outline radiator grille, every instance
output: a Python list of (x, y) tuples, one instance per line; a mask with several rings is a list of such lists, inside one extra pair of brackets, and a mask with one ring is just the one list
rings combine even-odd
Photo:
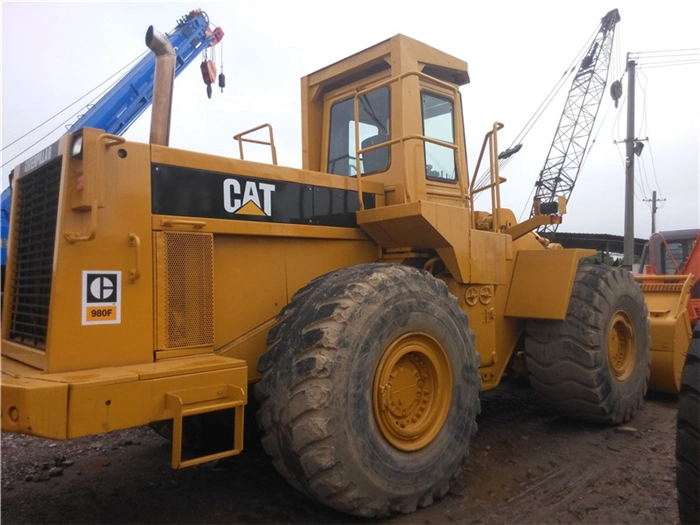
[(61, 165), (61, 158), (15, 181), (13, 191), (18, 192), (16, 209), (11, 211), (17, 218), (13, 233), (14, 245), (13, 249), (14, 265), (13, 291), (9, 333), (10, 340), (45, 351), (48, 322), (59, 194)]
[(211, 345), (214, 343), (213, 303), (213, 236), (208, 234), (173, 233), (167, 232), (163, 236), (163, 248), (165, 260), (163, 307), (164, 339), (162, 347), (166, 349)]

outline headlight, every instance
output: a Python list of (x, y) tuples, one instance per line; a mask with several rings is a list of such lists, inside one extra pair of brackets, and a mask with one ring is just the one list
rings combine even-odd
[(82, 132), (78, 132), (73, 135), (71, 146), (71, 157), (82, 159), (83, 149), (83, 136)]

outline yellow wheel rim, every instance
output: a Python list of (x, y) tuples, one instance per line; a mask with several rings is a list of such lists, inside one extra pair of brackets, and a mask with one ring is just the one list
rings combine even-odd
[(624, 311), (617, 311), (613, 317), (607, 337), (608, 355), (609, 362), (613, 373), (616, 379), (620, 381), (626, 380), (631, 374), (634, 368), (635, 356), (635, 336), (633, 326), (629, 317)]
[(452, 373), (446, 353), (440, 344), (432, 337), (423, 333), (410, 333), (402, 336), (392, 343), (384, 352), (375, 372), (373, 394), (373, 411), (379, 429), (384, 438), (392, 445), (401, 451), (414, 451), (424, 447), (434, 439), (444, 424), (450, 406), (452, 394)]

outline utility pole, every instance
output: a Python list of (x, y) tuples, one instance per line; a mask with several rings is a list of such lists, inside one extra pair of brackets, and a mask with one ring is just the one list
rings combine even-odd
[(651, 229), (652, 234), (656, 233), (656, 223), (655, 219), (656, 217), (656, 213), (658, 209), (657, 202), (662, 202), (667, 199), (657, 199), (657, 192), (654, 190), (652, 193), (652, 200), (646, 199), (645, 202), (652, 202), (652, 206)]
[(628, 82), (627, 101), (628, 105), (627, 120), (626, 152), (625, 203), (624, 226), (624, 250), (622, 266), (628, 270), (632, 269), (634, 261), (634, 135), (635, 113), (635, 71), (636, 61), (629, 59), (629, 52), (628, 55), (627, 68)]

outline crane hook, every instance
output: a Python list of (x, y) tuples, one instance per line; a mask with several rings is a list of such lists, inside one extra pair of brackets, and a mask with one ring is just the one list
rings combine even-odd
[(215, 82), (216, 78), (216, 67), (213, 61), (205, 59), (202, 62), (200, 67), (202, 75), (203, 80), (207, 86), (207, 92), (208, 98), (211, 98), (212, 93), (212, 89), (211, 85)]

